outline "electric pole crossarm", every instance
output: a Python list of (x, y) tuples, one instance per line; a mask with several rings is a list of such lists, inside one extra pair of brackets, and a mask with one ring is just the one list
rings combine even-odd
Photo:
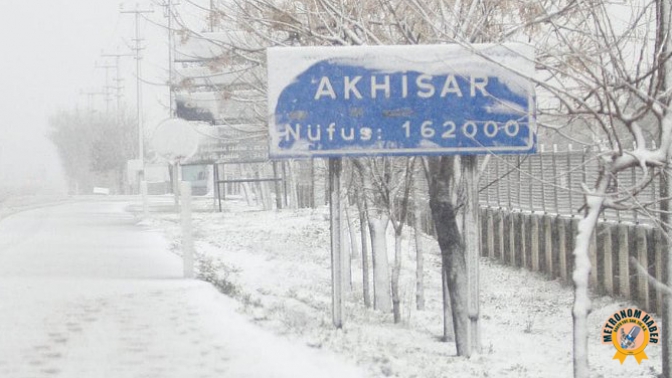
[(96, 64), (96, 68), (104, 69), (105, 71), (105, 84), (104, 88), (106, 108), (106, 112), (109, 113), (110, 109), (110, 104), (111, 100), (110, 95), (110, 90), (112, 87), (110, 84), (109, 70), (116, 67), (113, 65), (100, 64)]
[(116, 91), (116, 104), (117, 116), (118, 118), (121, 111), (121, 105), (122, 91), (123, 87), (121, 84), (123, 80), (121, 77), (120, 60), (123, 57), (135, 57), (136, 54), (127, 53), (123, 54), (119, 53), (112, 54), (108, 53), (104, 53), (100, 56), (107, 58), (115, 58), (115, 65), (114, 63), (116, 79), (115, 77), (116, 86), (113, 87)]

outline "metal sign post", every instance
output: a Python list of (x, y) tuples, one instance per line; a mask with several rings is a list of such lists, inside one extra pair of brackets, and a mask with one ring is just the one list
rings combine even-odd
[(173, 183), (174, 205), (174, 210), (176, 213), (180, 211), (180, 193), (181, 189), (180, 184), (182, 182), (181, 165), (178, 161), (171, 165), (171, 167), (173, 170)]
[(480, 316), (479, 255), (481, 250), (480, 245), (479, 199), (478, 192), (478, 166), (476, 156), (462, 156), (461, 160), (464, 167), (464, 177), (467, 195), (467, 204), (464, 215), (464, 224), (463, 229), (465, 245), (467, 276), (467, 285), (468, 289), (467, 298), (467, 308), (469, 320), (469, 344), (468, 348), (471, 353), (480, 353), (480, 329), (479, 320)]
[(343, 280), (343, 269), (341, 229), (342, 214), (340, 192), (340, 179), (342, 168), (342, 162), (340, 158), (329, 158), (329, 165), (330, 216), (331, 243), (332, 273), (332, 313), (333, 323), (336, 328), (342, 328), (344, 319)]
[(194, 278), (194, 245), (192, 231), (192, 220), (191, 197), (191, 182), (180, 182), (180, 192), (182, 199), (181, 215), (182, 235), (182, 253), (184, 278)]
[(148, 192), (148, 185), (147, 181), (143, 180), (140, 183), (140, 190), (142, 198), (143, 215), (143, 219), (147, 220), (148, 218), (149, 220), (149, 213)]

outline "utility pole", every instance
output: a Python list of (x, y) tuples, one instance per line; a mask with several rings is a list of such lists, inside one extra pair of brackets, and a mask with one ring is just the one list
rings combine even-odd
[(169, 115), (172, 119), (175, 115), (174, 86), (174, 46), (173, 23), (173, 6), (181, 4), (178, 2), (173, 4), (173, 0), (166, 0), (165, 4), (161, 4), (164, 8), (164, 16), (167, 17), (168, 41), (168, 69), (169, 103)]
[(134, 52), (135, 50), (136, 68), (136, 80), (137, 112), (138, 134), (139, 160), (140, 164), (140, 173), (139, 182), (144, 181), (144, 138), (143, 131), (142, 108), (141, 62), (142, 57), (141, 52), (142, 49), (141, 44), (142, 39), (140, 38), (139, 29), (140, 16), (143, 14), (153, 13), (153, 10), (141, 10), (136, 3), (136, 10), (120, 10), (120, 13), (129, 14), (134, 14), (135, 18), (135, 36), (134, 40), (135, 44)]
[[(173, 0), (165, 0), (165, 3), (161, 4), (164, 8), (164, 17), (167, 17), (168, 47), (168, 81), (169, 103), (169, 118), (176, 118), (176, 112), (175, 97), (174, 90), (175, 86), (174, 73), (174, 46), (173, 23), (173, 5), (179, 5), (179, 2), (173, 4)], [(174, 200), (175, 210), (179, 209), (180, 199), (177, 193), (181, 190), (180, 183), (180, 164), (175, 164), (170, 167), (172, 171), (172, 186), (174, 193)]]
[(217, 11), (215, 3), (215, 0), (210, 0), (210, 32), (214, 32), (215, 26), (215, 15)]
[(96, 64), (95, 68), (100, 68), (105, 70), (105, 84), (104, 88), (106, 109), (106, 113), (108, 113), (109, 115), (111, 98), (110, 90), (112, 87), (110, 84), (109, 70), (115, 67), (116, 66), (105, 64)]
[(116, 109), (117, 121), (118, 123), (121, 111), (121, 102), (123, 86), (122, 84), (123, 80), (121, 77), (120, 66), (120, 57), (134, 57), (137, 55), (128, 53), (123, 54), (119, 53), (111, 54), (104, 53), (100, 55), (103, 57), (115, 58), (115, 65), (114, 63), (115, 71), (115, 81), (116, 85), (114, 87), (116, 91)]

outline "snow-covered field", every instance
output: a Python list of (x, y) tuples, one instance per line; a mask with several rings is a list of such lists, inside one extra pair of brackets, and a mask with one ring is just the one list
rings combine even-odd
[[(212, 203), (200, 202), (202, 209), (194, 213), (197, 266), (200, 277), (213, 283), (238, 302), (238, 310), (265, 328), (316, 349), (327, 349), (355, 362), (374, 377), (572, 377), (571, 344), (571, 288), (528, 271), (504, 266), (486, 259), (481, 260), (481, 293), (482, 353), (469, 359), (456, 357), (454, 342), (442, 342), (440, 263), (438, 247), (432, 239), (425, 238), (426, 259), (425, 263), (426, 311), (415, 311), (415, 253), (410, 235), (406, 234), (402, 278), (403, 324), (394, 325), (392, 315), (365, 308), (362, 297), (361, 258), (352, 260), (352, 290), (348, 297), (345, 328), (335, 330), (331, 323), (331, 279), (327, 208), (294, 210), (261, 211), (234, 200), (225, 202), (223, 214), (206, 210)], [(631, 356), (622, 366), (614, 357), (614, 347), (601, 344), (600, 327), (612, 313), (631, 304), (615, 298), (596, 297), (590, 318), (590, 363), (593, 377), (656, 377), (661, 371), (661, 347), (650, 345), (645, 352), (650, 357), (639, 366)], [(178, 214), (166, 212), (151, 214), (150, 226), (164, 230), (175, 252), (179, 254), (180, 231)], [(389, 241), (391, 262), (393, 241)]]

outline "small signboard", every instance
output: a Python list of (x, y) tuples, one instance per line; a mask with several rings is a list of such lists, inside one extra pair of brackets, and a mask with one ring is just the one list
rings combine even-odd
[(536, 126), (534, 116), (534, 86), (530, 79), (534, 73), (532, 47), (522, 44), (476, 45), (471, 49), (455, 45), (374, 46), (338, 47), (281, 47), (268, 49), (270, 158), (359, 156), (368, 155), (424, 155), (510, 153), (520, 154), (536, 152)]
[(196, 153), (199, 145), (200, 135), (195, 129), (195, 125), (189, 121), (177, 118), (173, 118), (162, 121), (154, 131), (152, 138), (152, 145), (155, 152), (160, 156), (172, 163), (180, 163), (188, 159)]
[(186, 164), (241, 163), (258, 162), (264, 162), (268, 161), (268, 145), (265, 138), (256, 133), (249, 131), (253, 128), (249, 125), (217, 126), (212, 126), (201, 123), (198, 128), (200, 131), (201, 138), (196, 153), (183, 163)]

